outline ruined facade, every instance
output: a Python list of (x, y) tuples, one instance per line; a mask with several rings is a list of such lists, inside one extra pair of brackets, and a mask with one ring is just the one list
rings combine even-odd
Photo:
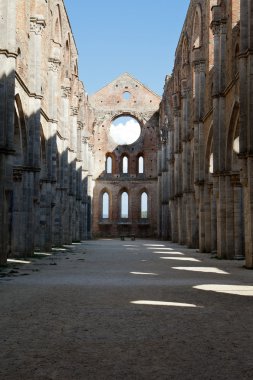
[(91, 173), (89, 169), (93, 154), (88, 148), (88, 129), (89, 119), (92, 115), (84, 88), (78, 77), (77, 51), (63, 2), (55, 0), (45, 0), (33, 1), (13, 0), (9, 1), (1, 0), (0, 5), (0, 116), (0, 252), (0, 264), (5, 263), (7, 256), (31, 256), (36, 248), (49, 251), (53, 245), (60, 245), (90, 237), (90, 203)]
[[(0, 264), (5, 264), (8, 256), (31, 257), (35, 248), (43, 250), (96, 236), (118, 236), (124, 234), (134, 234), (141, 237), (156, 237), (181, 243), (204, 252), (213, 252), (221, 258), (245, 258), (247, 268), (253, 268), (253, 119), (252, 96), (253, 6), (250, 0), (191, 0), (176, 52), (173, 73), (167, 76), (162, 99), (128, 74), (124, 74), (89, 98), (78, 76), (77, 51), (63, 0), (0, 0), (0, 243)], [(111, 126), (120, 117), (133, 117), (140, 127), (140, 135), (132, 143), (116, 143), (110, 134)]]
[(251, 99), (253, 95), (251, 90), (252, 78), (250, 74), (252, 65), (252, 28), (253, 6), (250, 0), (192, 0), (186, 18), (176, 52), (174, 69), (172, 75), (167, 77), (160, 109), (160, 125), (161, 143), (159, 155), (159, 188), (160, 196), (159, 231), (160, 237), (192, 247), (199, 248), (201, 252), (217, 252), (218, 257), (231, 259), (245, 256), (247, 267), (253, 267), (252, 181), (253, 175), (252, 166), (252, 118)]
[[(93, 197), (93, 236), (112, 236), (116, 237), (126, 234), (134, 234), (139, 237), (154, 237), (157, 233), (157, 219), (156, 215), (157, 203), (157, 152), (158, 140), (157, 136), (160, 98), (138, 81), (126, 73), (122, 75), (111, 83), (90, 97), (90, 103), (93, 109), (95, 117), (93, 131), (94, 141), (95, 169), (93, 173), (95, 182)], [(113, 121), (123, 116), (133, 117), (140, 125), (140, 135), (137, 140), (129, 144), (117, 144), (110, 135), (110, 126)], [(108, 197), (108, 210), (107, 215), (103, 215), (104, 197)], [(124, 216), (122, 212), (123, 205), (121, 199), (126, 196), (126, 210)], [(145, 196), (147, 204), (143, 213), (142, 210)], [(110, 169), (108, 165), (108, 159), (110, 163)]]

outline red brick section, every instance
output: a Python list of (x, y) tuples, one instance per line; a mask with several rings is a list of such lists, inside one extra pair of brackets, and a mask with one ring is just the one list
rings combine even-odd
[[(134, 234), (141, 237), (149, 237), (156, 236), (157, 231), (157, 165), (158, 135), (158, 112), (160, 97), (155, 94), (128, 74), (124, 74), (118, 78), (91, 97), (90, 102), (94, 110), (95, 119), (93, 132), (94, 140), (95, 168), (94, 172), (95, 184), (93, 195), (93, 236), (101, 236), (116, 237), (122, 234)], [(133, 116), (141, 124), (141, 134), (138, 140), (130, 145), (118, 145), (113, 142), (109, 135), (110, 126), (113, 119), (122, 115)], [(123, 220), (120, 216), (120, 200), (123, 190), (129, 194), (129, 218)], [(108, 219), (102, 219), (102, 196), (106, 190), (110, 196), (110, 215)], [(148, 195), (148, 219), (141, 219), (141, 194), (145, 191)], [(113, 160), (113, 169), (112, 174), (105, 173), (105, 159), (109, 153)], [(122, 174), (122, 159), (125, 154), (128, 158), (128, 174)], [(144, 159), (144, 174), (138, 174), (138, 159), (141, 154)], [(123, 95), (126, 90), (132, 95), (129, 100), (124, 99)]]

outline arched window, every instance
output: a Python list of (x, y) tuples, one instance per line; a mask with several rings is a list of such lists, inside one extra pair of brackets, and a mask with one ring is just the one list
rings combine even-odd
[(127, 174), (128, 172), (128, 157), (126, 156), (123, 157), (122, 166), (122, 170), (123, 174)]
[(139, 174), (143, 174), (144, 172), (144, 160), (143, 156), (140, 156), (138, 159), (138, 172)]
[(127, 192), (123, 192), (121, 196), (121, 218), (128, 218), (128, 196)]
[(214, 170), (213, 165), (213, 153), (211, 153), (209, 161), (209, 173), (213, 174)]
[(148, 196), (146, 192), (143, 192), (141, 195), (141, 217), (142, 219), (146, 219), (148, 216)]
[(70, 75), (70, 44), (68, 40), (67, 39), (65, 46), (65, 76), (67, 79)]
[(111, 174), (112, 172), (112, 157), (108, 156), (107, 155), (106, 162), (106, 172), (107, 174)]
[(108, 219), (109, 217), (109, 194), (106, 192), (104, 192), (102, 199), (102, 218), (104, 219)]
[(199, 48), (201, 45), (201, 11), (199, 6), (197, 6), (195, 13), (193, 26), (192, 45), (193, 48)]
[(182, 66), (189, 63), (188, 50), (188, 44), (187, 39), (185, 36), (183, 41), (182, 48)]

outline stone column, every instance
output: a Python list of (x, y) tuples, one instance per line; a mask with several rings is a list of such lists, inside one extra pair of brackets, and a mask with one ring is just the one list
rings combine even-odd
[(236, 259), (240, 259), (244, 257), (244, 236), (243, 203), (243, 197), (242, 186), (239, 179), (237, 175), (236, 175), (231, 178), (232, 182), (233, 190), (233, 213), (234, 217), (233, 220), (234, 226), (233, 224), (234, 238), (234, 256)]
[(240, 97), (240, 157), (242, 161), (241, 182), (243, 186), (243, 207), (245, 239), (245, 252), (246, 268), (253, 268), (253, 174), (253, 132), (252, 128), (253, 122), (253, 109), (252, 105), (253, 94), (252, 90), (253, 86), (253, 78), (252, 74), (253, 70), (253, 4), (250, 0), (240, 1), (240, 61), (239, 65)]
[[(61, 223), (61, 217), (59, 214), (58, 206), (59, 198), (56, 193), (57, 173), (60, 177), (61, 168), (60, 155), (57, 151), (57, 147), (56, 138), (57, 134), (58, 100), (57, 102), (58, 94), (58, 74), (60, 66), (60, 61), (51, 57), (48, 62), (48, 81), (49, 85), (48, 92), (48, 103), (49, 107), (48, 112), (49, 116), (48, 129), (48, 139), (46, 143), (47, 150), (48, 174), (48, 178), (41, 181), (42, 185), (41, 194), (40, 210), (41, 214), (41, 221), (44, 225), (41, 229), (41, 249), (50, 251), (52, 247), (52, 244), (57, 245), (61, 245), (58, 228), (59, 230)], [(59, 167), (57, 171), (57, 161)]]
[(204, 178), (205, 178), (204, 173), (205, 173), (204, 166), (205, 159), (204, 128), (203, 122), (204, 110), (205, 77), (205, 61), (204, 61), (198, 57), (198, 51), (194, 51), (194, 66), (195, 80), (195, 84), (194, 117), (194, 165), (195, 163), (194, 172), (194, 179), (196, 191), (196, 198), (199, 202), (197, 210), (198, 210), (199, 224), (199, 246), (200, 252), (206, 252), (205, 237), (205, 207), (206, 203), (205, 199)]
[(226, 145), (225, 109), (225, 100), (226, 72), (226, 21), (222, 17), (222, 11), (220, 6), (215, 6), (212, 8), (213, 16), (213, 20), (211, 25), (214, 36), (214, 69), (213, 92), (213, 156), (214, 174), (215, 178), (214, 185), (218, 187), (214, 189), (217, 194), (218, 191), (217, 206), (217, 256), (226, 258), (229, 254), (227, 251), (227, 240), (226, 227), (228, 215), (226, 211), (227, 204), (226, 195), (226, 183), (225, 158), (226, 149), (223, 149)]
[(0, 226), (0, 265), (5, 264), (9, 253), (11, 249), (12, 221), (11, 215), (13, 210), (13, 168), (14, 140), (14, 106), (15, 84), (16, 48), (16, 0), (10, 1), (0, 0), (0, 87), (0, 176)]

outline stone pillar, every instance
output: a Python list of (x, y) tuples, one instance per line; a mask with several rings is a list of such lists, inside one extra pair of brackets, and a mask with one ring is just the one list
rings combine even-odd
[[(57, 152), (57, 147), (56, 140), (57, 130), (58, 104), (57, 100), (58, 96), (58, 74), (60, 66), (60, 61), (51, 57), (48, 62), (48, 81), (49, 85), (48, 90), (48, 101), (49, 107), (48, 112), (50, 119), (48, 123), (48, 139), (46, 143), (48, 162), (48, 178), (41, 181), (42, 187), (41, 192), (40, 211), (41, 215), (40, 218), (42, 226), (40, 233), (41, 249), (50, 251), (53, 245), (61, 245), (60, 237), (58, 229), (60, 228), (61, 222), (61, 216), (59, 216), (58, 204), (59, 198), (56, 193), (57, 173), (60, 175), (61, 169), (60, 156)], [(57, 168), (57, 163), (58, 161), (59, 168)]]
[(14, 106), (15, 84), (16, 48), (16, 0), (10, 1), (0, 0), (0, 87), (0, 176), (0, 226), (0, 265), (5, 264), (9, 253), (11, 249), (12, 221), (11, 215), (13, 210), (13, 166), (14, 142)]
[(239, 65), (240, 97), (240, 156), (242, 163), (241, 182), (243, 186), (243, 208), (245, 239), (245, 259), (247, 268), (253, 268), (253, 174), (253, 131), (252, 127), (253, 123), (253, 109), (252, 104), (253, 95), (252, 91), (253, 85), (253, 78), (252, 74), (253, 70), (253, 4), (251, 0), (240, 1), (240, 61)]
[(195, 85), (194, 94), (195, 92), (194, 107), (194, 180), (195, 186), (197, 193), (196, 199), (198, 199), (199, 204), (197, 205), (197, 209), (199, 221), (199, 246), (200, 252), (206, 252), (205, 235), (205, 212), (206, 214), (205, 205), (206, 205), (205, 198), (205, 187), (204, 189), (205, 170), (204, 166), (205, 160), (204, 127), (203, 123), (204, 109), (205, 78), (205, 67), (206, 69), (205, 61), (199, 58), (199, 52), (194, 50), (194, 65)]
[(244, 257), (244, 237), (243, 204), (243, 197), (242, 186), (237, 175), (236, 175), (232, 177), (233, 193), (233, 212), (234, 218), (233, 220), (234, 224), (233, 228), (234, 232), (234, 257), (238, 259), (240, 259)]
[(223, 257), (225, 258), (229, 256), (229, 252), (227, 252), (227, 241), (226, 226), (229, 221), (230, 216), (226, 212), (227, 203), (226, 194), (226, 182), (225, 159), (226, 149), (223, 149), (226, 145), (225, 108), (225, 92), (224, 94), (226, 83), (226, 37), (226, 21), (222, 17), (222, 10), (220, 6), (215, 6), (212, 8), (213, 16), (213, 20), (211, 25), (214, 36), (214, 69), (213, 92), (213, 163), (215, 180), (214, 183), (216, 194), (218, 191), (217, 206), (217, 253), (219, 257)]

